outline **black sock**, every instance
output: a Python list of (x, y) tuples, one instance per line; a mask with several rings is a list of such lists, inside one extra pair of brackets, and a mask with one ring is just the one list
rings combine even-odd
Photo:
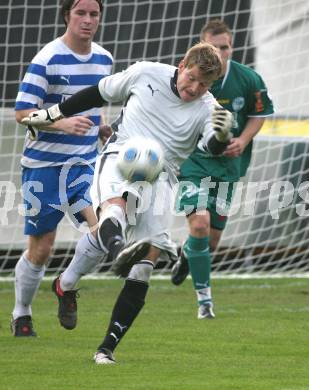
[(148, 289), (148, 284), (144, 282), (140, 281), (126, 280), (123, 288), (119, 295), (114, 307), (108, 329), (105, 337), (102, 343), (98, 348), (98, 350), (102, 350), (106, 349), (112, 352), (130, 327), (144, 305), (145, 301), (145, 297)]

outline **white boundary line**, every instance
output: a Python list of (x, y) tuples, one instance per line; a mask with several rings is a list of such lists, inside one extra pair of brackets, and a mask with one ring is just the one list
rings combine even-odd
[[(250, 279), (278, 279), (283, 278), (288, 279), (286, 278), (294, 279), (305, 278), (309, 278), (309, 273), (297, 274), (293, 274), (291, 275), (282, 273), (274, 274), (268, 275), (270, 274), (256, 274), (258, 275), (250, 274), (236, 274), (222, 275), (213, 273), (212, 279), (220, 279), (233, 280), (241, 279), (245, 280)], [(84, 280), (116, 280), (117, 278), (112, 275), (104, 274), (106, 275), (89, 275), (82, 278)], [(150, 280), (165, 280), (169, 281), (171, 275), (154, 275)], [(0, 277), (0, 282), (14, 282), (14, 277)], [(54, 276), (47, 276), (43, 278), (43, 281), (52, 281), (56, 277), (56, 273)], [(187, 279), (191, 279), (190, 275)]]

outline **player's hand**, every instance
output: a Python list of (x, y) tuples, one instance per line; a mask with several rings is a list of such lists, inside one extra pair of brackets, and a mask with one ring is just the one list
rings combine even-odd
[(107, 125), (101, 125), (99, 129), (98, 136), (102, 143), (104, 145), (108, 139), (109, 139), (112, 134), (112, 130), (111, 126)]
[[(37, 111), (33, 111), (26, 117), (21, 120), (21, 123), (24, 125), (29, 126), (30, 133), (32, 130), (33, 132), (33, 127), (39, 128), (42, 127), (47, 126), (60, 119), (64, 117), (60, 110), (58, 104), (56, 104), (47, 109), (42, 109)], [(30, 129), (31, 127), (32, 129), (31, 131)]]
[(243, 152), (246, 146), (245, 142), (240, 138), (232, 138), (229, 144), (226, 148), (223, 154), (224, 156), (229, 157), (236, 157), (240, 156)]
[(56, 129), (64, 132), (67, 134), (73, 135), (82, 136), (86, 135), (91, 128), (95, 125), (88, 117), (84, 116), (71, 116), (73, 117), (64, 118), (56, 123), (52, 126), (51, 125), (50, 130), (52, 130)]
[(216, 131), (215, 136), (218, 141), (222, 143), (227, 143), (231, 140), (232, 136), (231, 130), (233, 123), (233, 117), (232, 113), (225, 109), (219, 106), (215, 106), (212, 116), (213, 129)]

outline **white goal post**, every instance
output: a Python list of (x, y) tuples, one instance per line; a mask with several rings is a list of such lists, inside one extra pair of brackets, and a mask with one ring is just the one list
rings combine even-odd
[[(234, 59), (253, 67), (262, 75), (273, 97), (276, 113), (274, 117), (266, 123), (260, 135), (256, 138), (252, 163), (246, 177), (240, 182), (233, 203), (230, 218), (219, 246), (213, 257), (213, 272), (218, 275), (239, 275), (245, 273), (251, 275), (304, 275), (309, 272), (309, 70), (309, 3), (305, 0), (117, 0), (102, 1), (104, 9), (101, 28), (95, 40), (112, 52), (115, 60), (114, 72), (119, 71), (138, 60), (160, 61), (177, 65), (188, 48), (198, 41), (201, 27), (212, 18), (222, 18), (229, 24), (234, 36)], [(26, 238), (23, 234), (22, 200), (20, 194), (20, 161), (26, 131), (14, 121), (14, 103), (19, 83), (30, 60), (42, 46), (63, 33), (64, 28), (59, 11), (60, 7), (55, 0), (8, 0), (0, 4), (0, 166), (0, 278), (12, 275), (17, 261), (26, 244)], [(48, 271), (52, 274), (61, 272), (71, 259), (76, 242), (81, 233), (65, 218), (59, 227), (53, 256), (50, 260)], [(174, 240), (181, 244), (187, 233), (186, 220), (176, 216), (172, 230)], [(119, 107), (108, 107), (105, 112), (108, 122), (112, 121), (119, 112)], [(169, 272), (171, 264), (161, 261), (155, 271), (161, 275)], [(108, 265), (101, 265), (97, 271), (108, 271)]]

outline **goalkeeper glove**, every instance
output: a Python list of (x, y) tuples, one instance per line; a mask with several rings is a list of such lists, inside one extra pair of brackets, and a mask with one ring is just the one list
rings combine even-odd
[(33, 133), (37, 133), (37, 130), (32, 129), (34, 127), (38, 128), (47, 126), (58, 120), (63, 118), (64, 117), (59, 108), (59, 104), (56, 104), (47, 109), (43, 109), (36, 111), (31, 112), (27, 117), (23, 118), (21, 122), (29, 128), (30, 134), (36, 135)]
[(219, 106), (215, 106), (214, 109), (212, 116), (212, 122), (213, 128), (215, 131), (215, 136), (218, 141), (222, 143), (229, 143), (232, 137), (231, 129), (233, 124), (233, 117), (232, 113), (225, 109)]
[(202, 136), (197, 145), (200, 150), (208, 152), (215, 155), (221, 154), (229, 143), (233, 135), (230, 130), (233, 124), (233, 115), (229, 111), (225, 109), (220, 106), (215, 106), (212, 114), (212, 118), (210, 126), (206, 126)]

